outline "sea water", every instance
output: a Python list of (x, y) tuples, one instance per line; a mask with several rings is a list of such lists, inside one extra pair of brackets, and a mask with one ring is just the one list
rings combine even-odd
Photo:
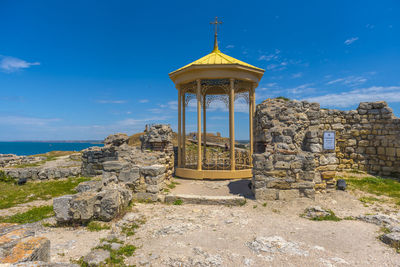
[(32, 155), (45, 153), (51, 151), (80, 151), (89, 147), (94, 146), (103, 146), (103, 144), (94, 143), (86, 142), (88, 143), (82, 142), (24, 142), (0, 142), (0, 154), (5, 154), (28, 155)]

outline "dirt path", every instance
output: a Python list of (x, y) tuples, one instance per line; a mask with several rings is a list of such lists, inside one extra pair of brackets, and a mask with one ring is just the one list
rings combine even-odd
[(325, 221), (317, 222), (298, 217), (306, 207), (317, 204), (335, 211), (339, 217), (352, 216), (373, 212), (372, 207), (365, 207), (352, 195), (342, 192), (318, 196), (316, 203), (307, 199), (302, 199), (290, 202), (271, 202), (265, 207), (261, 204), (251, 200), (243, 207), (206, 206), (200, 205), (184, 205), (180, 206), (157, 204), (137, 204), (137, 210), (147, 218), (146, 222), (128, 242), (132, 243), (139, 247), (135, 257), (128, 258), (127, 263), (139, 266), (300, 266), (400, 266), (400, 255), (377, 239), (380, 228), (375, 225), (353, 220), (343, 220), (339, 222)]

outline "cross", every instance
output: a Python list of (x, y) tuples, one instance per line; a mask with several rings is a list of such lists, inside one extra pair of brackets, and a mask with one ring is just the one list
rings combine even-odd
[(210, 24), (214, 24), (215, 26), (215, 30), (214, 28), (215, 34), (216, 35), (217, 35), (218, 29), (218, 24), (222, 24), (222, 21), (218, 21), (218, 17), (215, 17), (215, 21), (214, 22), (210, 22)]
[(210, 24), (214, 24), (215, 25), (214, 32), (215, 30), (214, 37), (214, 50), (212, 51), (219, 51), (218, 46), (217, 35), (218, 29), (218, 25), (223, 23), (220, 21), (218, 21), (218, 17), (215, 17), (215, 21), (214, 22), (210, 22)]

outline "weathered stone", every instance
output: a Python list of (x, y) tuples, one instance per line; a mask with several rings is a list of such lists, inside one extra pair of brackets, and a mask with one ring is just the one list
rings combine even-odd
[(97, 198), (97, 192), (93, 192), (89, 191), (90, 192), (77, 193), (79, 194), (74, 195), (72, 199), (70, 201), (70, 211), (72, 215), (72, 220), (77, 221), (86, 222), (90, 220), (94, 217), (95, 213), (95, 206)]
[(63, 195), (65, 196), (58, 197), (53, 199), (53, 209), (55, 213), (56, 220), (59, 222), (67, 222), (71, 220), (72, 220), (72, 214), (70, 210), (71, 204), (71, 200), (72, 200), (74, 196), (72, 195)]
[(372, 223), (381, 226), (386, 226), (400, 223), (397, 219), (387, 215), (383, 214), (378, 214), (374, 215), (361, 215), (357, 217), (357, 219), (370, 223)]
[(304, 211), (303, 217), (309, 219), (316, 219), (328, 216), (331, 214), (328, 210), (324, 209), (319, 206), (313, 206), (305, 209), (305, 213)]
[(127, 142), (129, 138), (126, 134), (120, 133), (116, 134), (110, 135), (104, 140), (104, 144), (107, 146), (119, 146), (126, 143)]
[(14, 246), (9, 253), (5, 258), (0, 259), (0, 263), (13, 263), (31, 261), (42, 261), (46, 262), (50, 260), (50, 242), (47, 238), (41, 237), (28, 237)]
[(78, 192), (95, 191), (100, 191), (102, 185), (101, 181), (86, 181), (81, 183), (74, 189)]
[(105, 262), (109, 257), (110, 259), (110, 252), (106, 250), (99, 249), (95, 249), (85, 256), (83, 260), (89, 265), (87, 266), (94, 266), (92, 267), (99, 266), (102, 264), (105, 264)]
[(300, 194), (300, 193), (298, 189), (291, 189), (289, 190), (279, 190), (278, 195), (278, 199), (281, 200), (291, 200), (297, 198), (299, 198)]
[(336, 172), (334, 171), (326, 171), (321, 173), (321, 177), (324, 179), (332, 179), (336, 177)]
[(400, 232), (393, 232), (391, 233), (385, 234), (382, 236), (381, 237), (382, 242), (391, 246), (394, 248), (399, 249), (400, 247)]
[(116, 161), (107, 161), (103, 163), (103, 167), (105, 171), (118, 171), (128, 166), (126, 162)]
[(142, 175), (157, 176), (165, 172), (165, 166), (161, 165), (153, 165), (151, 166), (147, 166), (141, 167), (140, 171)]
[(123, 183), (133, 183), (139, 179), (140, 178), (140, 174), (139, 167), (133, 167), (127, 170), (123, 170), (119, 173), (118, 180)]
[(98, 194), (97, 198), (101, 199), (98, 214), (95, 216), (101, 220), (109, 221), (122, 211), (126, 207), (127, 207), (129, 203), (132, 199), (132, 193), (126, 189), (119, 188), (115, 189), (106, 189), (99, 193)]

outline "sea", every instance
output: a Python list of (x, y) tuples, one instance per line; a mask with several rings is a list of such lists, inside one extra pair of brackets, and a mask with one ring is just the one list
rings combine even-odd
[(103, 146), (103, 144), (95, 142), (0, 142), (0, 154), (5, 154), (28, 155), (32, 155), (41, 154), (52, 151), (80, 151), (89, 147), (96, 146)]

